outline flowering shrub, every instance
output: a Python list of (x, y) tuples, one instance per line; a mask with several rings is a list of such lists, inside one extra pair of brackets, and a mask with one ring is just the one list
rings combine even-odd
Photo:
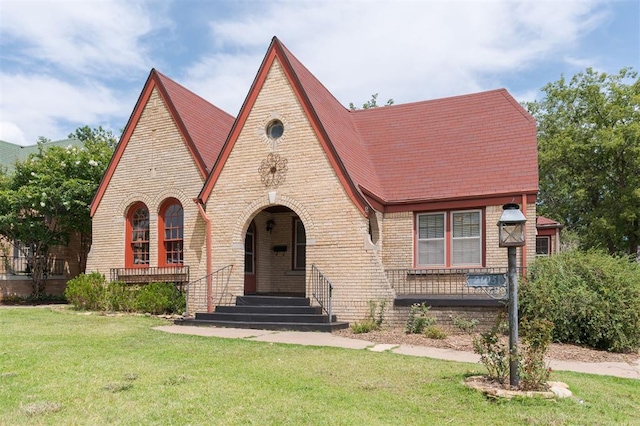
[(496, 323), (490, 331), (481, 334), (473, 340), (474, 352), (480, 355), (480, 360), (487, 369), (489, 379), (504, 384), (509, 374), (509, 362), (510, 360), (509, 349), (506, 343), (499, 338), (503, 334), (505, 327), (505, 323), (502, 311), (498, 316)]
[(431, 316), (428, 311), (431, 308), (423, 303), (421, 304), (414, 304), (411, 306), (405, 329), (406, 333), (422, 334), (427, 327), (433, 326), (436, 322), (435, 317)]
[(546, 320), (534, 320), (530, 321), (525, 319), (520, 324), (523, 345), (521, 350), (520, 373), (520, 388), (524, 390), (546, 390), (546, 383), (549, 379), (551, 373), (551, 369), (544, 360), (553, 336), (553, 323)]

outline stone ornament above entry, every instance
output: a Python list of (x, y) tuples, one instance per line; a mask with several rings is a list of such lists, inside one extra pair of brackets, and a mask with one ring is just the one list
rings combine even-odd
[(276, 188), (285, 181), (288, 169), (287, 164), (287, 159), (278, 154), (273, 153), (269, 153), (266, 158), (262, 162), (259, 168), (259, 173), (263, 184), (267, 187), (271, 187)]

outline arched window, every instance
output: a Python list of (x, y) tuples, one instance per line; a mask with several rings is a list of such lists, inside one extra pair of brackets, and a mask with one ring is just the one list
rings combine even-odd
[(126, 267), (149, 267), (149, 213), (148, 209), (144, 203), (138, 202), (131, 206), (127, 215), (126, 250)]
[(183, 230), (184, 226), (183, 219), (183, 209), (179, 201), (175, 199), (170, 199), (164, 202), (160, 210), (159, 219), (159, 266), (178, 266), (183, 265), (184, 261), (183, 254)]

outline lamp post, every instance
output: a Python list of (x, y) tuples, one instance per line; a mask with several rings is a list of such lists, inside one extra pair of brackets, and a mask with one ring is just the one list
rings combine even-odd
[(497, 224), (499, 228), (499, 247), (508, 247), (508, 271), (507, 275), (508, 279), (509, 319), (509, 342), (510, 364), (510, 386), (517, 387), (519, 383), (518, 362), (518, 301), (517, 282), (516, 259), (516, 248), (525, 245), (525, 226), (526, 218), (520, 210), (520, 205), (513, 203), (503, 205), (503, 212)]

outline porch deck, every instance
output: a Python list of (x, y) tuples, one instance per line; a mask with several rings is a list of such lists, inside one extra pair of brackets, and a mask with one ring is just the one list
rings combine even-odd
[(469, 268), (447, 269), (394, 269), (385, 271), (388, 279), (397, 296), (394, 301), (394, 306), (410, 306), (417, 303), (423, 303), (433, 306), (471, 307), (476, 306), (505, 306), (507, 299), (507, 287), (506, 280), (491, 284), (477, 285), (469, 284), (468, 276), (472, 275), (479, 276), (506, 275), (507, 267), (503, 268)]

